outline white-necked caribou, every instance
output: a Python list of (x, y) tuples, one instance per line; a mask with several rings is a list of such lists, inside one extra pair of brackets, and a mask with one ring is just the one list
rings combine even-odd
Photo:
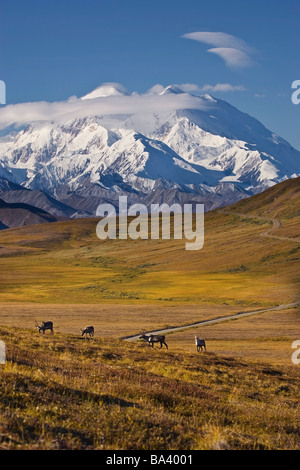
[(165, 336), (163, 335), (150, 334), (146, 335), (143, 329), (143, 332), (140, 334), (139, 339), (144, 339), (148, 344), (148, 346), (152, 346), (153, 349), (154, 347), (154, 343), (160, 343), (160, 348), (162, 348), (162, 345), (165, 345), (168, 350), (168, 346), (165, 340)]
[(196, 335), (195, 336), (195, 343), (197, 347), (197, 352), (203, 351), (203, 347), (206, 352), (206, 344), (204, 339), (200, 339), (200, 337)]

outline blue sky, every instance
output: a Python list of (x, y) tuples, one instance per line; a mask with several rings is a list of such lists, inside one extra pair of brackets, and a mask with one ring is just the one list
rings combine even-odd
[[(300, 80), (300, 30), (299, 26), (300, 0), (213, 0), (209, 1), (195, 0), (143, 0), (25, 0), (0, 0), (0, 79), (6, 81), (7, 93), (7, 104), (39, 100), (51, 101), (64, 100), (73, 95), (82, 96), (104, 82), (120, 82), (130, 91), (144, 92), (156, 84), (196, 84), (201, 90), (206, 86), (207, 91), (257, 118), (267, 127), (285, 138), (296, 148), (300, 149), (300, 107), (291, 103), (291, 85), (294, 80)], [(227, 84), (225, 88), (226, 92), (214, 88), (218, 84)]]

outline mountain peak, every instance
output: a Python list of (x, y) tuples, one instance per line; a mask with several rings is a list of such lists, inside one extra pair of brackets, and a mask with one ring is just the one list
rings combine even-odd
[(208, 101), (212, 102), (213, 103), (217, 103), (217, 101), (214, 97), (209, 94), (205, 93), (207, 94), (202, 95), (202, 98), (204, 98)]
[(179, 86), (175, 85), (168, 85), (163, 91), (159, 93), (159, 95), (176, 94), (180, 94), (185, 93)]
[(128, 95), (128, 91), (121, 84), (113, 82), (108, 82), (102, 84), (92, 91), (82, 97), (81, 96), (81, 100), (86, 100), (90, 99), (103, 98), (113, 96), (121, 96)]
[[(247, 194), (261, 191), (279, 181), (299, 175), (299, 162), (300, 154), (285, 141), (264, 127), (260, 122), (227, 103), (210, 95), (193, 96), (193, 84), (163, 86), (158, 84), (145, 94), (126, 96), (127, 92), (121, 84), (105, 83), (81, 98), (82, 102), (55, 104), (55, 112), (59, 119), (36, 120), (16, 135), (15, 129), (0, 139), (0, 177), (34, 190), (41, 190), (55, 196), (61, 186), (68, 187), (73, 192), (81, 187), (100, 185), (107, 190), (150, 193), (158, 180), (165, 189), (180, 189), (188, 194), (203, 191), (203, 185), (218, 197), (220, 193), (240, 196), (240, 191), (236, 190), (236, 185), (240, 185)], [(79, 207), (75, 209), (86, 211), (86, 207)]]

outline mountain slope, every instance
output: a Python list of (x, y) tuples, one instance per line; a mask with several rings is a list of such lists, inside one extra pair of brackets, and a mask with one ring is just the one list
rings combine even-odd
[(0, 191), (0, 198), (7, 203), (18, 203), (30, 205), (42, 210), (56, 217), (62, 217), (67, 218), (71, 217), (75, 214), (76, 210), (71, 207), (56, 200), (52, 197), (42, 191), (38, 190), (30, 190), (25, 188), (19, 187), (19, 189)]
[(58, 220), (57, 218), (42, 210), (27, 204), (15, 203), (10, 204), (0, 199), (0, 230), (3, 229), (38, 224), (45, 223), (54, 222)]
[[(124, 192), (133, 195), (138, 202), (144, 197), (151, 202), (154, 191), (164, 189), (169, 199), (171, 189), (197, 197), (202, 194), (202, 202), (206, 201), (203, 193), (208, 192), (209, 209), (223, 204), (216, 195), (221, 185), (227, 185), (225, 204), (261, 191), (279, 182), (299, 175), (300, 152), (292, 148), (286, 141), (265, 128), (259, 121), (241, 112), (226, 102), (207, 95), (195, 96), (185, 93), (177, 86), (170, 86), (157, 94), (131, 95), (120, 85), (111, 83), (103, 85), (80, 99), (74, 99), (50, 106), (46, 115), (40, 114), (29, 122), (11, 124), (2, 130), (0, 140), (0, 176), (24, 187), (45, 192), (56, 198), (62, 185), (69, 194), (67, 204), (73, 207), (71, 199), (86, 191), (93, 191), (94, 185), (100, 190), (110, 190), (110, 199), (115, 200), (115, 194)], [(81, 199), (81, 214), (90, 213), (90, 204), (84, 205)], [(0, 110), (0, 122), (5, 122), (8, 107)], [(29, 110), (34, 106), (28, 103)]]

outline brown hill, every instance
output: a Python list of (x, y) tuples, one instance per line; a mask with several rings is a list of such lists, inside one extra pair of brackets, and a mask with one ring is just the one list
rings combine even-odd
[(300, 209), (299, 205), (300, 195), (300, 178), (295, 178), (284, 181), (269, 188), (263, 192), (249, 198), (241, 200), (227, 208), (229, 210), (257, 215), (266, 217), (288, 219), (295, 217), (300, 216)]
[(51, 215), (43, 210), (27, 204), (19, 203), (7, 203), (0, 198), (0, 230), (2, 229), (25, 226), (29, 225), (53, 222), (57, 221), (59, 219), (56, 217)]

